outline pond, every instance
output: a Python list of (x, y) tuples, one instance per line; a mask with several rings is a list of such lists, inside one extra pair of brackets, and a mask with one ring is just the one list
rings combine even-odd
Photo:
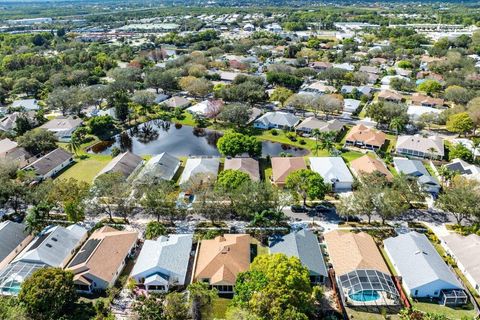
[[(117, 147), (123, 152), (128, 150), (138, 155), (153, 155), (167, 152), (177, 157), (194, 156), (221, 156), (216, 146), (216, 144), (222, 133), (212, 130), (174, 124), (160, 120), (153, 120), (130, 129), (116, 136), (113, 140), (100, 142), (89, 149), (89, 152), (99, 154), (110, 154), (113, 147)], [(294, 156), (303, 156), (308, 154), (308, 150), (299, 148), (284, 144), (267, 141), (262, 141), (262, 156), (277, 156), (283, 153), (288, 153)]]

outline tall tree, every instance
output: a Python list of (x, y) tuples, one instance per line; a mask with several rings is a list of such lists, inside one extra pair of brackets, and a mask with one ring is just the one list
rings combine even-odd
[(312, 200), (317, 199), (323, 199), (328, 189), (321, 175), (317, 173), (307, 169), (300, 169), (289, 174), (286, 179), (286, 187), (291, 190), (293, 197), (296, 198), (301, 197), (303, 200), (303, 205), (306, 206), (306, 202), (307, 198)]

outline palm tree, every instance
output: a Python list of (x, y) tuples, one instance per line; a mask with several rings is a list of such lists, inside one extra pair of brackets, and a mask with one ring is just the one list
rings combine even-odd
[(441, 178), (442, 178), (442, 182), (443, 184), (448, 186), (449, 182), (457, 175), (457, 172), (455, 171), (450, 170), (449, 168), (444, 165), (438, 169), (438, 173)]
[(334, 132), (328, 131), (330, 132), (322, 132), (320, 136), (320, 148), (324, 150), (328, 150), (329, 152), (334, 148), (335, 142), (336, 133)]
[(404, 127), (404, 123), (402, 119), (398, 117), (396, 117), (392, 119), (389, 126), (390, 126), (390, 129), (395, 131), (397, 136), (399, 135), (399, 132), (403, 131)]
[(67, 149), (71, 152), (77, 154), (78, 149), (79, 149), (81, 144), (80, 143), (78, 139), (74, 136), (72, 136), (68, 144), (67, 145)]

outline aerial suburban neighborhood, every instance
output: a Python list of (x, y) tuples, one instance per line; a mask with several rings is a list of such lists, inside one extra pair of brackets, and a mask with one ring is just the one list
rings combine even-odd
[(157, 1), (91, 0), (0, 1), (0, 320), (302, 320), (313, 319), (480, 320), (480, 8), (478, 1), (341, 1), (335, 4), (306, 0), (265, 0)]

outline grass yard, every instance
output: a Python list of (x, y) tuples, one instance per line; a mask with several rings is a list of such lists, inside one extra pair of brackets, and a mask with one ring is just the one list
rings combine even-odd
[(212, 305), (208, 310), (202, 311), (202, 319), (209, 320), (220, 319), (224, 319), (226, 311), (230, 302), (230, 300), (225, 298), (222, 298), (218, 297), (212, 301)]
[[(379, 313), (374, 313), (357, 310), (354, 310), (350, 308), (346, 308), (347, 313), (350, 319), (361, 320), (384, 320), (386, 319), (383, 315)], [(388, 318), (387, 319), (394, 320), (398, 320), (401, 318), (396, 314), (388, 314)]]
[(359, 158), (365, 155), (366, 154), (360, 153), (362, 152), (352, 151), (348, 151), (341, 154), (342, 157), (347, 163)]
[(463, 308), (454, 308), (443, 306), (439, 304), (435, 303), (423, 302), (412, 302), (413, 307), (421, 311), (428, 313), (440, 314), (445, 316), (449, 319), (460, 319), (464, 318), (470, 319), (474, 319), (476, 314), (474, 309), (471, 304), (467, 305)]
[(80, 181), (84, 181), (88, 183), (92, 183), (95, 177), (112, 159), (111, 155), (101, 155), (90, 154), (84, 155), (75, 158), (75, 163), (60, 174), (59, 179), (65, 179), (74, 178)]
[[(297, 141), (293, 141), (289, 139), (284, 131), (280, 130), (276, 130), (277, 135), (273, 135), (270, 130), (259, 131), (261, 132), (256, 137), (260, 140), (267, 140), (280, 143), (285, 144), (291, 145), (300, 148), (307, 149), (311, 151), (315, 149), (315, 141), (311, 139), (304, 137), (300, 137), (296, 136)], [(300, 141), (305, 141), (305, 144), (301, 144)], [(295, 134), (293, 131), (292, 133), (294, 136)]]

